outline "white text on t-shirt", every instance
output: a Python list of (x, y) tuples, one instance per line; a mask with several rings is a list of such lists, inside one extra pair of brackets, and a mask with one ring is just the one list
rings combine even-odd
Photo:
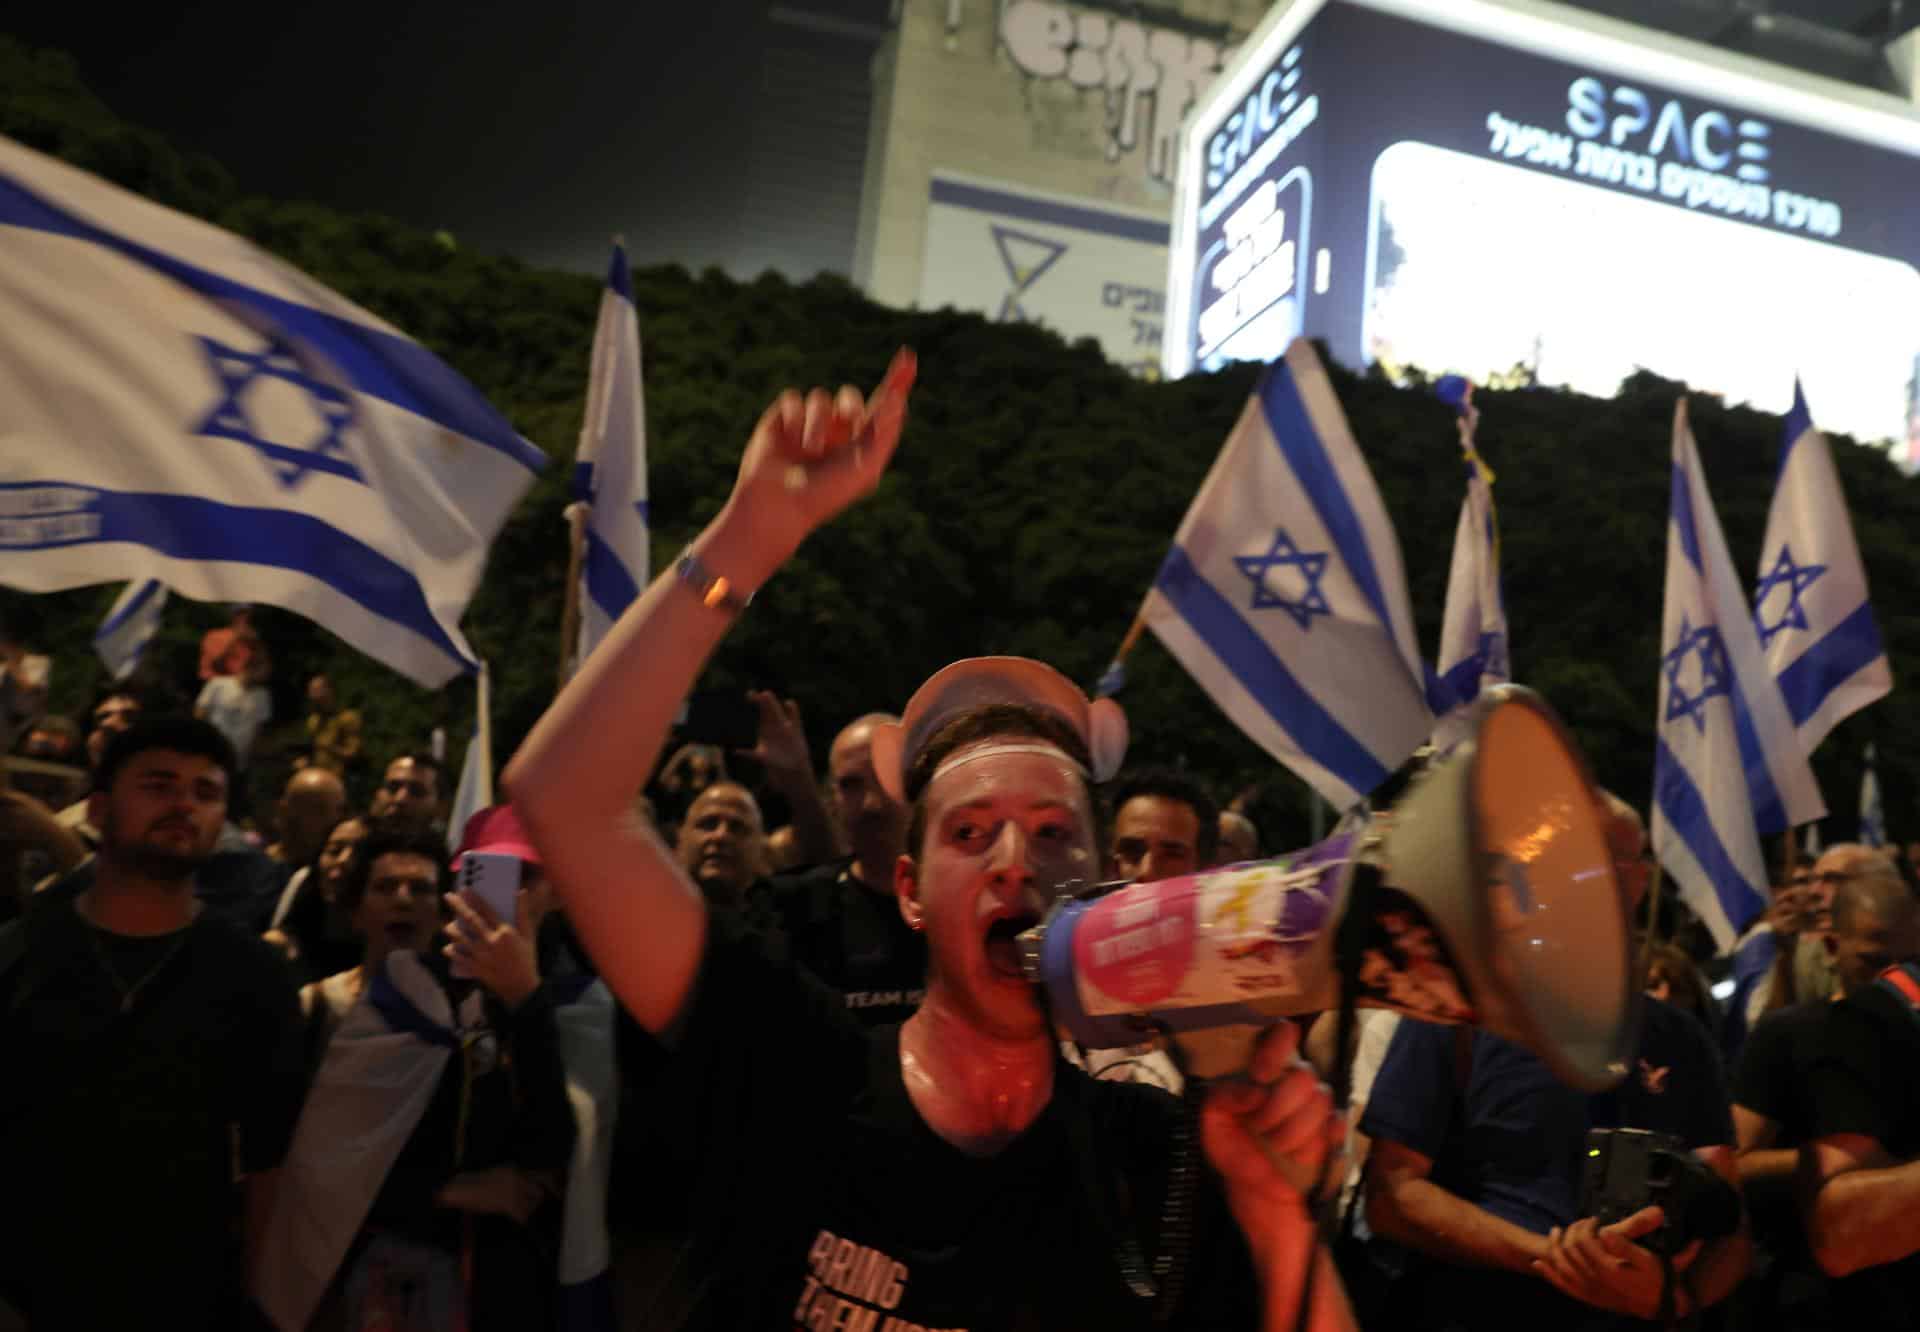
[(967, 1332), (963, 1329), (929, 1329), (884, 1312), (899, 1306), (910, 1275), (908, 1267), (882, 1252), (820, 1230), (808, 1253), (809, 1274), (794, 1313), (795, 1326), (810, 1332)]

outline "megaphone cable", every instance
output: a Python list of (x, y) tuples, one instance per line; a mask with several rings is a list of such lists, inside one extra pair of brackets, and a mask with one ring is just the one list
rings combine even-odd
[[(1152, 1315), (1156, 1323), (1166, 1323), (1180, 1304), (1192, 1245), (1199, 1165), (1196, 1087), (1200, 1080), (1187, 1080), (1172, 1128), (1156, 1253), (1150, 1265), (1135, 1235), (1116, 1219), (1117, 1208), (1100, 1172), (1084, 1105), (1075, 1100), (1066, 1113), (1067, 1133), (1090, 1212), (1112, 1252), (1122, 1277), (1135, 1298), (1153, 1302)], [(1035, 991), (1049, 1030), (1055, 1026), (1046, 986), (1038, 986)], [(1178, 1050), (1167, 1041), (1170, 1057), (1180, 1066)]]

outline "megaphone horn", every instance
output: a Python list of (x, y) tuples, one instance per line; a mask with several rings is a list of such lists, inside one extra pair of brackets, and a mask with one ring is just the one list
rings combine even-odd
[(1477, 702), (1464, 740), (1418, 775), (1391, 810), (1351, 817), (1317, 845), (1283, 857), (1056, 902), (1043, 923), (1020, 936), (1021, 961), (1067, 1035), (1094, 1049), (1130, 1045), (1163, 1033), (1175, 1037), (1192, 1075), (1211, 1078), (1244, 1067), (1261, 1030), (1280, 1018), (1339, 1007), (1344, 976), (1355, 1002), (1435, 1022), (1478, 1025), (1527, 1046), (1573, 1087), (1597, 1091), (1617, 1083), (1636, 1032), (1627, 913), (1615, 875), (1601, 800), (1569, 735), (1537, 693), (1502, 685)]

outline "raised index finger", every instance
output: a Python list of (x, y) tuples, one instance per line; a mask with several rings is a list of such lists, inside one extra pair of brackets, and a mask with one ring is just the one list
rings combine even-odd
[(908, 399), (917, 376), (917, 357), (910, 348), (902, 347), (895, 353), (881, 382), (867, 403), (867, 419), (863, 437), (884, 453), (889, 454), (897, 443), (899, 434), (904, 422)]

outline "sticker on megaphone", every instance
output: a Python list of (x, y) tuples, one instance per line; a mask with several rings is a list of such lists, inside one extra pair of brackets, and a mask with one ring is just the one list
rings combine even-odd
[(1096, 1016), (1236, 1003), (1264, 996), (1305, 994), (1300, 964), (1329, 923), (1347, 863), (1345, 838), (1296, 856), (1119, 890), (1090, 904), (1073, 930), (1074, 973), (1081, 1009)]

